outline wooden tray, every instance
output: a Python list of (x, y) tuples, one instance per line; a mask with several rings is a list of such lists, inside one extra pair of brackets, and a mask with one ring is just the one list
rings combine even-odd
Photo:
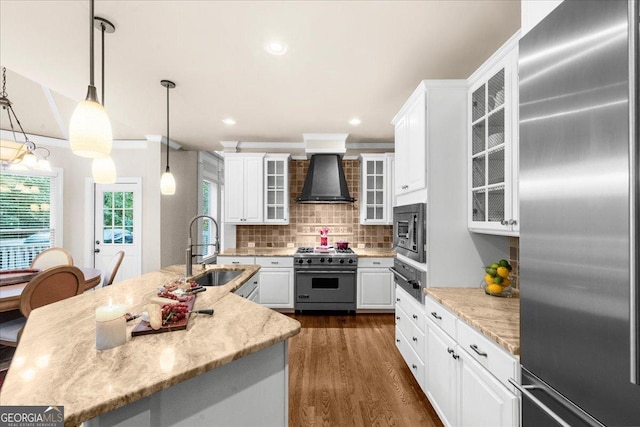
[[(131, 333), (132, 337), (144, 335), (161, 333), (174, 331), (179, 330), (183, 330), (187, 328), (188, 321), (190, 317), (190, 313), (184, 318), (177, 322), (166, 325), (164, 325), (157, 330), (153, 329), (147, 321), (141, 320), (133, 329)], [(189, 310), (192, 310), (196, 299), (196, 295), (191, 295), (193, 297), (183, 303), (187, 304)]]
[(38, 269), (21, 269), (19, 270), (14, 270), (0, 271), (0, 286), (10, 285), (20, 283), (28, 282), (34, 277), (42, 271)]

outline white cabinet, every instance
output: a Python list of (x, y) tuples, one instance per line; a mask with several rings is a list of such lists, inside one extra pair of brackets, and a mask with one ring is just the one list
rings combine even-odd
[(383, 154), (363, 154), (360, 156), (361, 162), (361, 184), (360, 207), (360, 223), (364, 225), (388, 225), (392, 224), (392, 211), (394, 203), (393, 178), (394, 155), (391, 153)]
[(396, 286), (395, 307), (396, 329), (396, 345), (419, 385), (423, 391), (426, 390), (425, 385), (425, 324), (424, 307), (405, 291), (401, 288)]
[(216, 259), (216, 263), (220, 265), (255, 265), (255, 257), (251, 256), (236, 256), (222, 255), (218, 255)]
[(507, 379), (512, 378), (518, 379), (518, 360), (428, 296), (426, 303), (425, 377), (426, 394), (444, 424), (448, 426), (478, 426), (515, 427), (519, 425), (519, 400)]
[(289, 224), (289, 193), (288, 172), (289, 154), (267, 154), (264, 159), (264, 222), (270, 224)]
[(468, 96), (469, 127), (468, 162), (469, 201), (467, 214), (469, 227), (472, 231), (494, 234), (517, 236), (519, 231), (518, 188), (518, 60), (517, 36), (513, 38), (494, 54), (470, 79), (471, 84)]
[(258, 224), (263, 222), (264, 179), (263, 174), (263, 164), (264, 154), (257, 154), (225, 153), (225, 222), (232, 224)]
[(293, 257), (256, 257), (256, 264), (261, 266), (259, 273), (260, 293), (259, 300), (262, 305), (272, 308), (290, 309), (294, 308), (294, 284)]
[(393, 276), (388, 268), (393, 266), (393, 258), (358, 258), (357, 281), (357, 309), (377, 309), (394, 310), (395, 285), (393, 280)]
[(392, 122), (395, 126), (395, 154), (399, 165), (404, 167), (397, 167), (395, 171), (395, 190), (397, 195), (408, 193), (426, 188), (426, 168), (427, 160), (426, 141), (427, 137), (426, 124), (426, 90), (420, 85)]

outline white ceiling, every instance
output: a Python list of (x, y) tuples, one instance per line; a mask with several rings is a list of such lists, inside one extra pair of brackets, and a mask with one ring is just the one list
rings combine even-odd
[[(145, 135), (166, 134), (166, 89), (159, 84), (161, 79), (173, 80), (178, 86), (171, 90), (171, 139), (190, 149), (221, 150), (220, 141), (301, 142), (303, 133), (349, 133), (348, 142), (393, 142), (393, 126), (389, 123), (421, 79), (466, 78), (520, 27), (520, 0), (378, 1), (223, 1), (97, 0), (94, 15), (111, 20), (117, 31), (106, 35), (106, 109), (112, 121), (115, 139), (144, 139)], [(7, 91), (27, 133), (63, 138), (75, 103), (85, 97), (89, 78), (89, 1), (44, 1), (0, 0), (0, 65), (8, 67)], [(285, 56), (270, 56), (262, 47), (273, 38), (285, 42), (289, 49)], [(100, 91), (100, 33), (96, 30), (96, 85)], [(238, 123), (231, 127), (220, 122), (224, 117), (233, 117)], [(363, 121), (358, 127), (346, 123), (355, 116)], [(50, 107), (53, 103), (61, 113), (57, 121)], [(8, 128), (4, 114), (0, 126)]]

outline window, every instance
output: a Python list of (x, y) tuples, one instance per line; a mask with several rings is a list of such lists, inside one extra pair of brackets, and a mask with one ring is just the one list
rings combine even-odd
[(36, 255), (48, 248), (61, 245), (61, 222), (62, 178), (61, 173), (46, 173), (29, 171), (24, 173), (3, 170), (0, 175), (0, 270), (28, 268)]
[[(218, 224), (220, 243), (222, 244), (224, 238), (223, 231), (223, 206), (224, 202), (223, 161), (220, 157), (203, 152), (200, 157), (201, 173), (201, 180), (200, 209), (200, 213), (213, 217)], [(200, 241), (206, 245), (215, 243), (216, 231), (215, 227), (209, 220), (204, 220), (199, 224), (201, 236)], [(202, 253), (206, 256), (213, 255), (214, 250), (214, 246), (202, 246)]]

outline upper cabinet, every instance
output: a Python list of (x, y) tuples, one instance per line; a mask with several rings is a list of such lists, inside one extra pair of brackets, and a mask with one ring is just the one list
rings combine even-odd
[(263, 173), (264, 167), (264, 154), (225, 153), (225, 222), (232, 224), (258, 224), (263, 222), (264, 178)]
[(264, 222), (271, 224), (283, 224), (285, 225), (289, 223), (289, 195), (288, 174), (289, 154), (267, 154), (264, 159), (264, 199), (265, 203), (264, 208)]
[(468, 225), (471, 231), (493, 234), (517, 236), (519, 232), (518, 187), (518, 79), (517, 72), (518, 60), (517, 33), (483, 65), (470, 79), (470, 88), (468, 96), (468, 154), (468, 180), (469, 184)]
[(225, 153), (225, 222), (232, 224), (289, 224), (289, 197), (288, 170), (289, 154), (239, 153)]
[(419, 87), (413, 94), (392, 122), (395, 126), (395, 154), (398, 165), (412, 165), (409, 167), (398, 167), (395, 171), (395, 193), (399, 195), (426, 188), (426, 91)]
[(361, 160), (361, 184), (360, 207), (360, 223), (364, 225), (387, 225), (392, 224), (392, 211), (394, 203), (393, 179), (394, 169), (394, 156), (391, 152), (384, 154), (362, 154), (360, 158)]

